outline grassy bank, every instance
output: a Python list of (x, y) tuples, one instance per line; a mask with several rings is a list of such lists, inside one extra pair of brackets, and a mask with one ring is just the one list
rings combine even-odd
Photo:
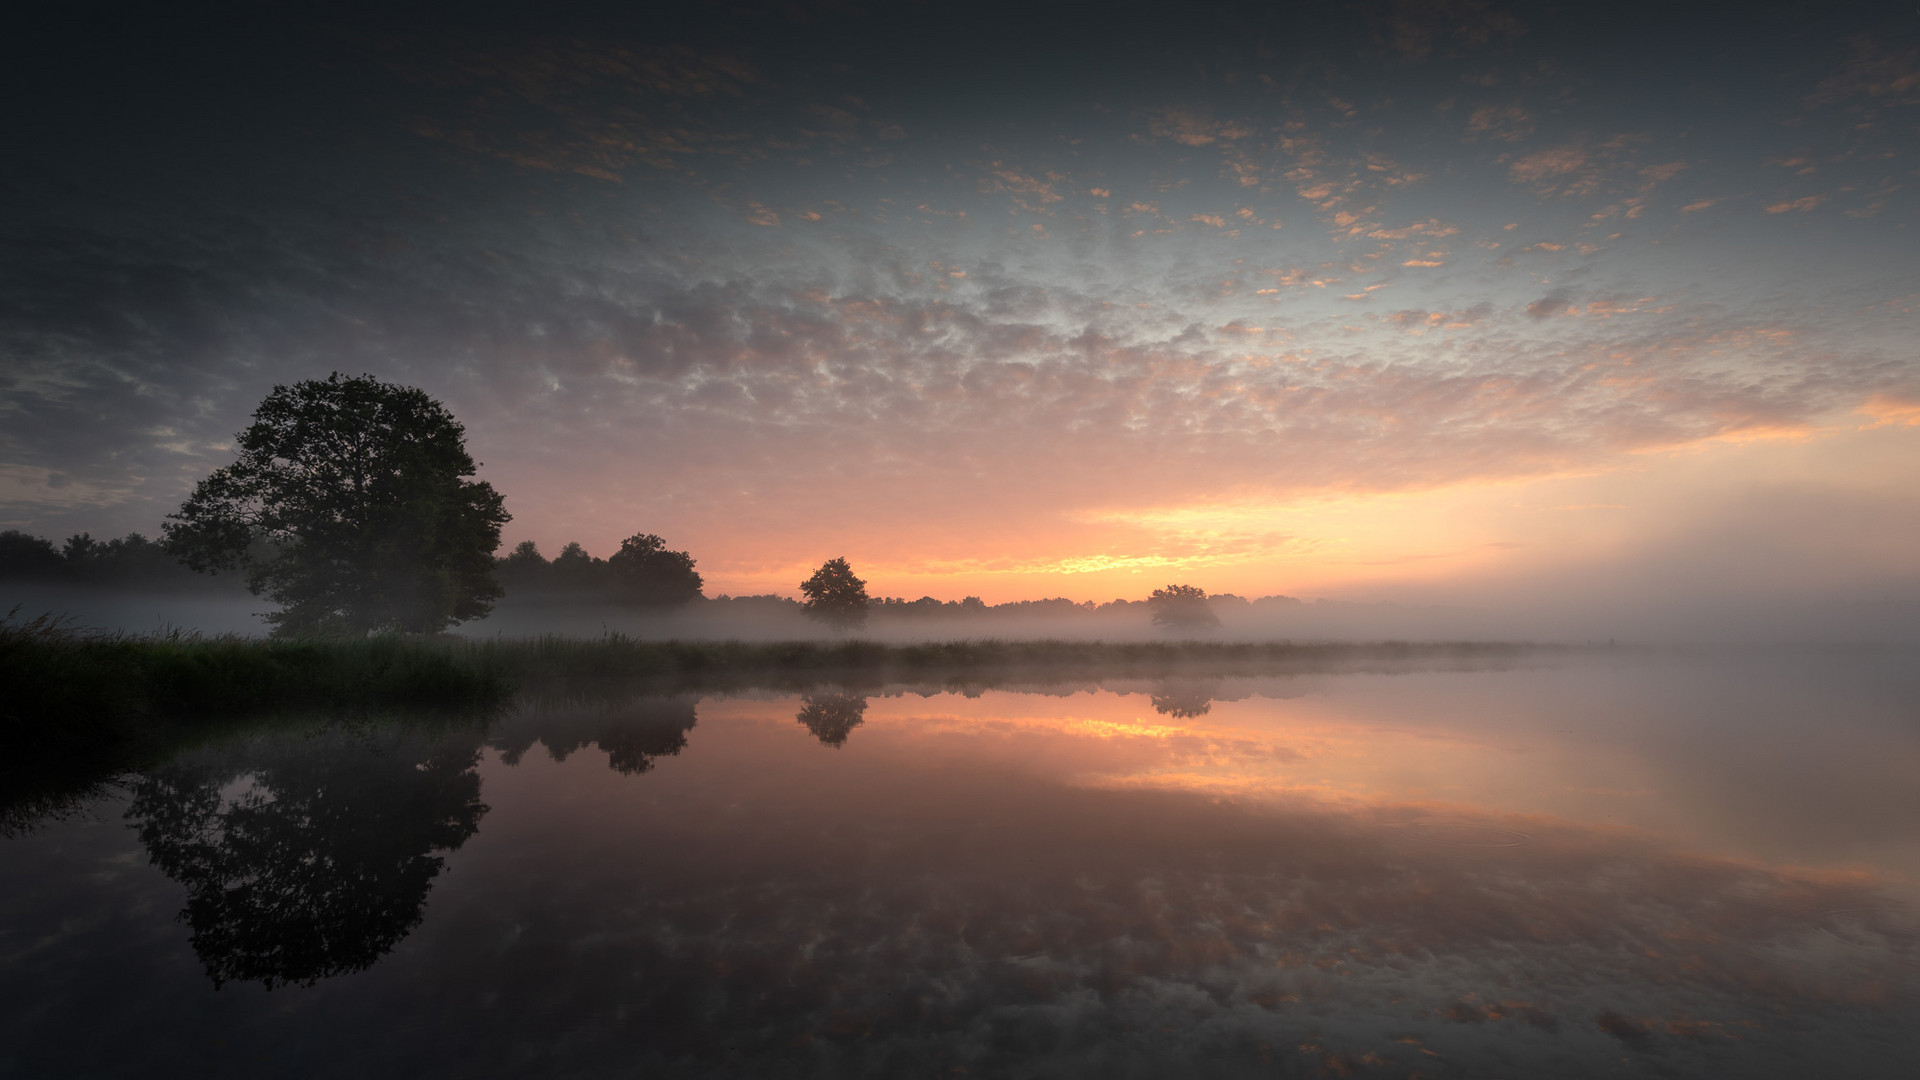
[(0, 732), (10, 744), (53, 730), (86, 732), (171, 717), (238, 715), (287, 708), (330, 710), (381, 707), (463, 707), (504, 699), (512, 685), (476, 649), (439, 641), (393, 637), (315, 641), (179, 636), (139, 636), (76, 632), (45, 619), (0, 624), (0, 681), (8, 690), (0, 700)]
[(378, 712), (472, 716), (507, 700), (513, 684), (474, 650), (437, 641), (378, 638), (348, 641), (278, 641), (226, 637), (142, 636), (79, 632), (42, 617), (27, 622), (0, 620), (0, 830), (75, 803), (117, 775), (165, 759), (184, 747), (278, 718), (321, 719)]

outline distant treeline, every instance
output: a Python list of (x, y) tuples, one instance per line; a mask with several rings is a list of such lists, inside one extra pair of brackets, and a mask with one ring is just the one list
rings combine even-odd
[[(594, 557), (578, 542), (567, 543), (556, 557), (547, 560), (533, 541), (521, 541), (507, 557), (496, 560), (496, 576), (508, 595), (540, 593), (575, 602), (596, 598), (619, 599), (626, 590), (616, 560)], [(1061, 617), (1103, 614), (1136, 614), (1148, 611), (1149, 601), (1118, 599), (1104, 603), (1056, 598), (1014, 601), (990, 605), (974, 595), (950, 602), (926, 596), (911, 600), (898, 597), (873, 597), (868, 610), (879, 616), (956, 616), (1001, 615)], [(695, 602), (760, 613), (802, 613), (799, 600), (775, 594), (734, 596), (723, 593), (716, 597), (695, 596)], [(1278, 595), (1250, 599), (1226, 592), (1207, 597), (1207, 603), (1217, 612), (1264, 612), (1299, 606), (1302, 600)]]
[[(654, 593), (669, 604), (688, 603), (754, 614), (801, 613), (799, 600), (775, 594), (705, 597), (687, 554), (665, 550), (656, 537), (644, 536), (628, 542), (614, 559), (591, 556), (580, 542), (567, 543), (556, 556), (548, 560), (533, 541), (524, 541), (495, 562), (495, 575), (508, 595), (542, 595), (570, 603), (651, 599)], [(108, 586), (119, 588), (239, 588), (245, 574), (223, 574), (211, 579), (188, 569), (164, 544), (137, 533), (102, 541), (80, 532), (60, 544), (16, 530), (0, 531), (0, 580), (26, 580)], [(1148, 610), (1148, 601), (1119, 599), (1103, 603), (1055, 598), (988, 604), (973, 595), (954, 602), (923, 596), (917, 599), (878, 596), (870, 601), (870, 613), (882, 617), (988, 616), (1068, 617), (1107, 614), (1140, 614)], [(1302, 601), (1282, 595), (1251, 599), (1224, 592), (1207, 597), (1206, 602), (1218, 614), (1267, 612), (1299, 606)]]
[(227, 574), (212, 578), (192, 571), (161, 543), (134, 532), (118, 539), (96, 540), (88, 533), (73, 534), (58, 546), (49, 540), (14, 530), (0, 531), (0, 579), (109, 586), (119, 588), (239, 588), (243, 583), (243, 574)]

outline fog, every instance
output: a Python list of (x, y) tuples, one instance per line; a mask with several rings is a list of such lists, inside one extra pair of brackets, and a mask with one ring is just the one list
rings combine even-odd
[[(988, 638), (1141, 641), (1197, 638), (1224, 641), (1521, 641), (1574, 644), (1699, 645), (1920, 645), (1920, 591), (1899, 586), (1820, 595), (1735, 595), (1674, 590), (1664, 597), (1641, 591), (1568, 588), (1559, 596), (1507, 596), (1482, 605), (1274, 599), (1249, 603), (1238, 598), (1215, 598), (1218, 628), (1173, 631), (1153, 625), (1143, 604), (1102, 611), (1081, 607), (1055, 614), (986, 612), (957, 614), (877, 613), (858, 631), (840, 632), (810, 620), (796, 606), (701, 600), (663, 614), (597, 598), (536, 593), (508, 594), (486, 618), (457, 625), (449, 633), (468, 638), (558, 635), (593, 637), (614, 632), (644, 639), (772, 641), (860, 638), (891, 643)], [(0, 612), (12, 610), (16, 619), (51, 614), (78, 628), (141, 634), (173, 632), (265, 636), (270, 602), (235, 588), (194, 590), (132, 590), (4, 581), (0, 586)]]

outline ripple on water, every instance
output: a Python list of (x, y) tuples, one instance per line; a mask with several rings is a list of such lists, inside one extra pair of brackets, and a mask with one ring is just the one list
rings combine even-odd
[(1870, 900), (1801, 915), (1770, 905), (1761, 905), (1778, 920), (1770, 930), (1737, 940), (1737, 948), (1774, 966), (1828, 974), (1846, 971), (1864, 983), (1876, 984), (1891, 997), (1905, 1001), (1920, 1000), (1920, 916), (1910, 907), (1897, 902)]
[(1817, 919), (1817, 931), (1832, 942), (1852, 951), (1884, 955), (1908, 967), (1920, 965), (1920, 917), (1903, 905), (1890, 901), (1832, 908), (1821, 912)]
[(1525, 832), (1477, 821), (1448, 819), (1419, 819), (1401, 827), (1406, 834), (1428, 843), (1444, 846), (1476, 848), (1509, 848), (1530, 844), (1533, 838)]

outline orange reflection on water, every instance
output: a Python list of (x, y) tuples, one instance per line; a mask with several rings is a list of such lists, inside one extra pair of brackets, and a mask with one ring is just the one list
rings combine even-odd
[[(902, 760), (936, 759), (999, 768), (1080, 787), (1180, 791), (1263, 802), (1308, 801), (1332, 806), (1417, 808), (1426, 815), (1504, 815), (1636, 830), (1724, 857), (1876, 875), (1897, 890), (1920, 894), (1920, 838), (1902, 823), (1920, 818), (1920, 756), (1899, 733), (1899, 700), (1847, 703), (1824, 690), (1792, 691), (1745, 670), (1706, 673), (1654, 668), (1626, 672), (1592, 667), (1554, 670), (1143, 682), (1108, 690), (869, 695), (846, 752)], [(702, 724), (736, 716), (794, 730), (793, 713), (784, 702), (721, 699), (701, 704)]]
[[(1748, 1075), (1779, 1051), (1841, 1046), (1840, 1057), (1878, 1067), (1911, 1041), (1896, 1019), (1920, 991), (1920, 921), (1887, 888), (1886, 867), (1805, 869), (1682, 842), (1675, 830), (1628, 828), (1550, 811), (1553, 793), (1591, 780), (1576, 768), (1599, 738), (1569, 709), (1551, 731), (1493, 691), (1521, 678), (1508, 672), (1465, 686), (1474, 709), (1460, 713), (1443, 680), (1276, 682), (1273, 695), (1202, 701), (1204, 686), (1163, 684), (1128, 693), (871, 695), (833, 743), (801, 721), (803, 698), (703, 700), (686, 749), (642, 777), (525, 757), (516, 768), (483, 770), (502, 828), (534, 827), (509, 864), (481, 847), (462, 852), (455, 887), (506, 881), (528, 897), (492, 895), (474, 909), (497, 913), (539, 903), (535, 884), (599, 866), (610, 911), (577, 930), (603, 948), (662, 950), (696, 990), (744, 972), (802, 1003), (812, 1039), (921, 1048), (928, 1038), (990, 1041), (1013, 1014), (1037, 1034), (1015, 1056), (1073, 1048), (1076, 1024), (1100, 1030), (1099, 1045), (1152, 1032), (1145, 1052), (1247, 1054), (1252, 1043), (1291, 1047), (1331, 1076), (1368, 1065), (1406, 1072), (1438, 1053), (1478, 1076), (1497, 1074), (1497, 1056), (1528, 1062), (1532, 1075), (1572, 1075), (1594, 1060), (1656, 1054), (1680, 1071)], [(1634, 756), (1617, 746), (1608, 771)]]

